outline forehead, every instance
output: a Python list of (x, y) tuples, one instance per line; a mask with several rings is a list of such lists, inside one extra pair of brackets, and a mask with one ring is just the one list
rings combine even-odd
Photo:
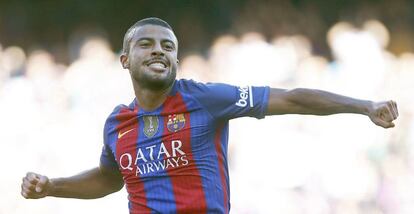
[(144, 25), (136, 28), (132, 36), (132, 37), (131, 41), (134, 42), (144, 38), (158, 40), (169, 40), (175, 43), (176, 44), (178, 43), (177, 39), (173, 32), (169, 29), (168, 28), (156, 25), (152, 25), (148, 24), (149, 25)]

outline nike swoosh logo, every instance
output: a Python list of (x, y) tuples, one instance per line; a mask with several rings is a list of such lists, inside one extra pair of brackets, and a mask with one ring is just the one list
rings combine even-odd
[(135, 129), (133, 128), (131, 129), (130, 129), (122, 133), (120, 131), (118, 134), (118, 139), (119, 139), (125, 135), (126, 134), (132, 131), (133, 130)]

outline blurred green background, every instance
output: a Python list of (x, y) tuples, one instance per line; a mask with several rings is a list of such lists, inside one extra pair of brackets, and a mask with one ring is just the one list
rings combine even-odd
[(260, 32), (268, 38), (278, 35), (301, 34), (309, 37), (314, 45), (313, 52), (330, 58), (331, 54), (326, 42), (325, 35), (330, 26), (339, 21), (348, 21), (358, 26), (368, 19), (378, 19), (387, 26), (391, 34), (389, 49), (395, 53), (400, 53), (413, 50), (414, 46), (412, 39), (414, 27), (414, 1), (404, 0), (289, 0), (230, 0), (226, 1), (216, 0), (203, 1), (199, 0), (183, 0), (165, 1), (159, 0), (145, 1), (141, 0), (131, 1), (93, 0), (84, 1), (76, 0), (52, 0), (34, 1), (28, 0), (12, 1), (2, 0), (0, 4), (0, 35), (2, 44), (6, 46), (18, 44), (27, 50), (40, 47), (45, 48), (53, 53), (59, 62), (68, 62), (75, 58), (68, 50), (68, 42), (78, 39), (79, 34), (92, 33), (104, 35), (110, 42), (114, 50), (120, 50), (123, 35), (128, 27), (138, 20), (149, 16), (155, 16), (166, 20), (172, 25), (180, 39), (181, 56), (191, 52), (205, 52), (217, 36), (228, 33), (236, 35), (251, 31)]
[(102, 213), (128, 213), (126, 190), (121, 191), (98, 200), (79, 200), (48, 198), (40, 200), (26, 200), (20, 194), (21, 178), (30, 170), (53, 178), (70, 176), (98, 165), (102, 146), (102, 130), (106, 118), (117, 104), (129, 104), (134, 97), (129, 73), (120, 66), (119, 55), (124, 34), (129, 27), (138, 20), (151, 16), (161, 17), (173, 26), (180, 44), (178, 77), (204, 82), (223, 82), (235, 85), (265, 85), (288, 89), (302, 87), (322, 89), (358, 98), (378, 101), (392, 99), (397, 101), (400, 114), (395, 128), (386, 130), (373, 125), (366, 116), (346, 114), (323, 117), (290, 115), (267, 117), (263, 120), (244, 118), (231, 121), (228, 156), (230, 173), (232, 213), (335, 214), (414, 214), (414, 1), (404, 0), (290, 0), (245, 0), (121, 1), (97, 0), (33, 1), (29, 0), (11, 1), (0, 0), (0, 132), (2, 180), (0, 184), (0, 214), (18, 213), (65, 214), (91, 212)]

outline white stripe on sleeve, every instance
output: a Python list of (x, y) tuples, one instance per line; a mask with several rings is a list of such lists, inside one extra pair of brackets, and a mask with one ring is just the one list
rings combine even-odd
[(250, 107), (253, 107), (254, 106), (253, 99), (253, 95), (252, 88), (253, 87), (249, 86), (249, 97)]

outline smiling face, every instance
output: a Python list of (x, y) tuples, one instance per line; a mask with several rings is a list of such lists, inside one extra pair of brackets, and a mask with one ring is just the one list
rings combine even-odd
[(124, 68), (128, 68), (132, 79), (133, 79), (134, 84), (138, 84), (141, 88), (145, 88), (153, 90), (162, 90), (168, 88), (174, 81), (176, 77), (177, 67), (177, 53), (178, 43), (174, 34), (170, 29), (157, 25), (148, 24), (136, 28), (132, 35), (129, 44), (129, 51), (121, 56), (121, 62)]

